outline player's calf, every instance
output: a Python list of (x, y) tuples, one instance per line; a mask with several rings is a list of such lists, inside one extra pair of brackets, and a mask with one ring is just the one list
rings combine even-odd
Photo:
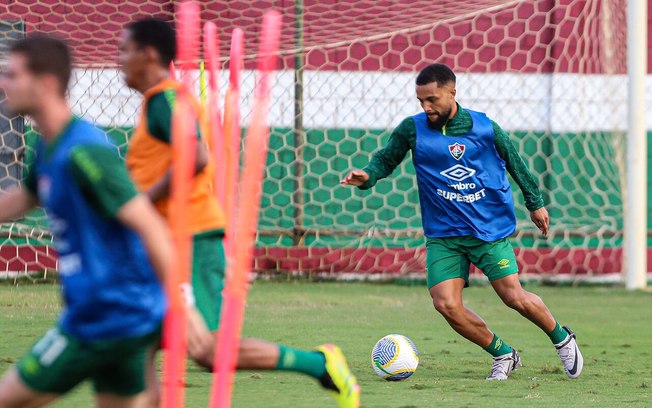
[(193, 307), (186, 308), (187, 316), (187, 328), (188, 354), (191, 359), (202, 368), (212, 371), (215, 340), (216, 338), (215, 334), (209, 331), (205, 322), (197, 309)]

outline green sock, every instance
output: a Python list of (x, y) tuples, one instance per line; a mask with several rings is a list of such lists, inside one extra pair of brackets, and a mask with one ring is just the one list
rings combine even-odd
[(512, 348), (503, 341), (498, 336), (494, 334), (493, 340), (489, 346), (485, 348), (485, 352), (486, 351), (495, 357), (501, 356), (512, 352)]
[(568, 334), (562, 327), (557, 321), (554, 329), (549, 333), (547, 333), (551, 340), (553, 344), (557, 344), (562, 342), (567, 338)]
[(280, 353), (276, 368), (278, 370), (290, 371), (302, 373), (309, 375), (317, 379), (321, 379), (326, 371), (325, 362), (325, 358), (322, 353), (314, 351), (305, 351), (282, 345), (279, 345), (279, 349)]

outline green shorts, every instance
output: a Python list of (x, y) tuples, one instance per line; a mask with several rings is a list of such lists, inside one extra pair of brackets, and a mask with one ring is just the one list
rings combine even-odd
[(427, 283), (430, 288), (446, 280), (457, 278), (464, 278), (468, 287), (470, 266), (471, 262), (477, 267), (492, 281), (499, 279), (512, 274), (518, 273), (518, 267), (513, 248), (508, 237), (492, 242), (486, 242), (472, 236), (464, 236), (462, 237), (434, 238), (427, 238), (426, 247)]
[(146, 387), (146, 364), (148, 351), (159, 342), (161, 333), (159, 329), (147, 335), (132, 338), (86, 342), (81, 342), (54, 327), (47, 332), (17, 364), (18, 373), (24, 383), (30, 388), (38, 392), (60, 394), (66, 393), (85, 380), (90, 379), (96, 393), (104, 393), (122, 396), (132, 396), (143, 392)]
[(221, 304), (222, 302), (222, 291), (224, 287), (225, 267), (225, 253), (223, 245), (223, 233), (220, 229), (196, 234), (193, 238), (193, 250), (192, 285), (197, 309), (203, 317), (210, 331), (214, 331), (218, 328)]

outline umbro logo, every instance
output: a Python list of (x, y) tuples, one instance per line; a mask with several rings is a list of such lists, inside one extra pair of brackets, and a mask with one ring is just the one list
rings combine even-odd
[(451, 167), (439, 173), (440, 174), (455, 181), (459, 182), (473, 176), (476, 172), (476, 170), (466, 167), (460, 164)]

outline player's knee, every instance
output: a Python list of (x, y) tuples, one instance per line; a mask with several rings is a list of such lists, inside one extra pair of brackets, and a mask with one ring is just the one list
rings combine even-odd
[(204, 348), (189, 353), (190, 358), (199, 366), (212, 372), (213, 364), (213, 356), (212, 349)]
[(441, 314), (446, 317), (452, 317), (456, 315), (460, 311), (463, 306), (460, 302), (449, 299), (443, 299), (437, 298), (433, 299), (433, 303), (436, 310)]
[[(533, 300), (528, 294), (528, 293), (521, 289), (510, 291), (508, 293), (503, 295), (502, 298), (504, 304), (513, 309), (520, 312), (527, 310), (529, 306)], [(532, 295), (533, 296), (537, 295)]]

